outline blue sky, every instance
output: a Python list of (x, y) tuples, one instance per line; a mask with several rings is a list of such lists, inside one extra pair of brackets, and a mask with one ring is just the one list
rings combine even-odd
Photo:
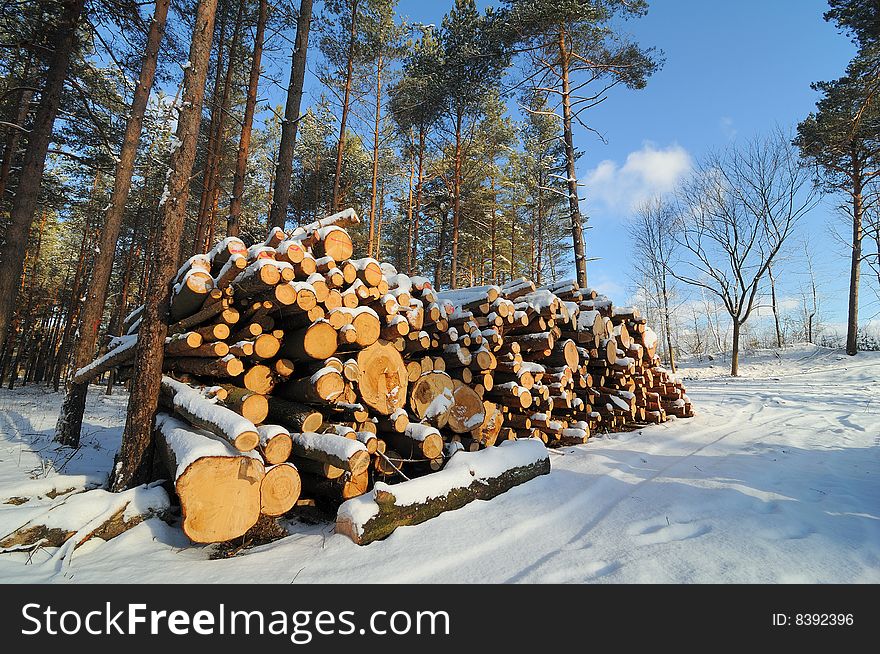
[[(852, 44), (821, 17), (827, 6), (824, 0), (745, 0), (719, 2), (702, 0), (653, 0), (648, 16), (622, 23), (622, 28), (644, 45), (664, 50), (666, 63), (642, 91), (615, 90), (608, 102), (592, 110), (587, 120), (606, 137), (607, 145), (582, 129), (575, 132), (576, 146), (585, 153), (578, 163), (578, 178), (585, 183), (583, 209), (592, 218), (587, 236), (589, 255), (600, 259), (589, 264), (590, 283), (619, 302), (628, 300), (630, 252), (626, 245), (625, 224), (632, 211), (633, 199), (668, 191), (696, 159), (735, 140), (747, 138), (779, 126), (790, 130), (813, 109), (817, 95), (810, 89), (811, 82), (839, 77), (854, 51)], [(821, 253), (819, 268), (825, 321), (840, 324), (845, 320), (845, 294), (848, 277), (848, 252), (829, 235), (827, 224), (838, 222), (828, 201), (813, 211), (802, 224), (802, 233), (810, 232)], [(452, 2), (401, 0), (397, 11), (415, 21), (439, 24)], [(779, 274), (782, 298), (793, 298), (804, 281), (800, 259), (791, 253)], [(866, 320), (880, 309), (866, 292), (863, 316)]]

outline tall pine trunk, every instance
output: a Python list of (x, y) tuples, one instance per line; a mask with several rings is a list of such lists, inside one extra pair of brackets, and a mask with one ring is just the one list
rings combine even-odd
[(201, 175), (202, 179), (201, 191), (191, 254), (199, 253), (200, 245), (199, 241), (204, 230), (204, 224), (211, 192), (211, 185), (213, 166), (217, 146), (216, 129), (219, 118), (221, 104), (226, 36), (227, 20), (226, 9), (226, 0), (219, 0), (218, 5), (218, 12), (220, 16), (218, 28), (217, 56), (210, 102), (211, 106), (209, 120), (207, 126), (208, 135), (205, 150), (205, 160)]
[(450, 274), (450, 288), (455, 289), (457, 286), (457, 273), (460, 217), (461, 167), (462, 143), (461, 145), (463, 115), (459, 112), (456, 117), (455, 130), (455, 145), (453, 191), (454, 195), (453, 202), (452, 256)]
[(415, 139), (412, 127), (410, 130), (410, 174), (408, 182), (407, 224), (407, 239), (405, 255), (407, 275), (411, 274), (412, 268), (412, 248), (414, 240), (413, 235), (413, 214), (414, 194), (415, 172), (416, 165), (415, 162), (416, 155), (415, 150)]
[(147, 481), (152, 467), (152, 430), (158, 399), (164, 356), (164, 349), (170, 300), (170, 282), (175, 273), (178, 256), (201, 117), (205, 83), (209, 61), (217, 0), (199, 0), (189, 55), (190, 66), (185, 70), (183, 102), (178, 116), (177, 133), (178, 148), (172, 153), (170, 173), (161, 210), (161, 229), (156, 255), (156, 265), (147, 290), (143, 319), (140, 327), (125, 428), (111, 483), (112, 490), (121, 490)]
[[(847, 354), (853, 356), (859, 350), (857, 341), (858, 333), (859, 288), (862, 253), (863, 227), (863, 213), (862, 180), (860, 175), (856, 174), (853, 179), (852, 208), (852, 249), (849, 293), (846, 350)], [(852, 156), (852, 170), (859, 171), (860, 167), (855, 151)]]
[(207, 250), (213, 238), (220, 187), (220, 173), (223, 160), (223, 146), (225, 142), (227, 118), (230, 112), (230, 99), (234, 70), (236, 61), (235, 57), (242, 29), (244, 0), (240, 0), (228, 52), (228, 59), (225, 72), (216, 124), (212, 126), (214, 133), (214, 152), (206, 171), (206, 185), (203, 194), (204, 206), (199, 218), (193, 254)]
[[(103, 314), (119, 234), (130, 191), (134, 165), (146, 110), (156, 71), (158, 54), (164, 33), (170, 0), (157, 0), (147, 39), (143, 62), (132, 102), (131, 109), (115, 173), (114, 184), (109, 206), (99, 238), (98, 249), (93, 261), (94, 268), (83, 310), (79, 336), (73, 354), (73, 370), (86, 365), (95, 352), (99, 327)], [(72, 447), (78, 447), (88, 384), (70, 384), (56, 426), (55, 440)]]
[[(79, 257), (70, 293), (68, 309), (58, 355), (57, 354), (52, 376), (54, 391), (59, 391), (62, 372), (68, 361), (71, 344), (71, 339), (78, 322), (80, 308), (82, 304), (80, 295), (83, 278), (87, 275), (86, 264), (86, 252), (91, 244), (91, 236), (92, 228), (90, 216), (93, 204), (86, 213)], [(95, 176), (92, 194), (92, 204), (94, 202), (100, 180), (100, 171)]]
[(300, 113), (307, 56), (309, 32), (312, 14), (312, 0), (301, 0), (297, 23), (296, 36), (292, 58), (292, 66), (286, 102), (284, 121), (282, 123), (278, 160), (275, 170), (269, 224), (283, 229), (286, 223), (293, 166), (293, 159)]
[(0, 204), (3, 201), (13, 161), (17, 152), (33, 95), (29, 80), (32, 61), (30, 53), (25, 62), (23, 71), (19, 79), (20, 90), (15, 105), (16, 109), (15, 114), (11, 117), (16, 127), (9, 128), (9, 132), (4, 147), (2, 159), (0, 163)]
[(571, 93), (569, 73), (571, 54), (568, 48), (565, 28), (561, 25), (559, 35), (559, 45), (562, 85), (563, 125), (566, 160), (567, 179), (574, 258), (578, 285), (582, 288), (587, 288), (586, 258), (582, 219), (579, 208), (577, 179), (575, 167), (576, 155), (573, 143)]
[(335, 212), (341, 209), (340, 205), (342, 200), (341, 180), (342, 168), (346, 138), (347, 121), (350, 107), (350, 99), (352, 87), (355, 50), (357, 34), (357, 20), (358, 0), (352, 0), (351, 21), (349, 37), (349, 45), (346, 76), (338, 142), (333, 192), (333, 208)]
[[(376, 100), (374, 123), (374, 139), (372, 165), (371, 198), (371, 203), (369, 227), (369, 235), (368, 256), (374, 256), (374, 247), (377, 204), (378, 182), (379, 149), (380, 141), (380, 135), (382, 87), (382, 66), (383, 58), (381, 53), (377, 57)], [(375, 251), (379, 251), (377, 245)]]
[(54, 122), (57, 115), (71, 56), (77, 40), (76, 35), (78, 25), (86, 0), (68, 0), (62, 4), (63, 12), (54, 40), (54, 52), (47, 72), (39, 106), (29, 136), (22, 164), (20, 178), (5, 234), (5, 242), (0, 253), (0, 347), (5, 342), (13, 310), (17, 300), (18, 286), (23, 270), (23, 259), (20, 255), (25, 251), (30, 229), (35, 217), (48, 148), (51, 140)]
[(419, 131), (418, 170), (416, 189), (416, 199), (414, 211), (413, 226), (413, 235), (411, 247), (411, 264), (409, 267), (408, 274), (412, 274), (418, 267), (418, 248), (420, 219), (423, 196), (423, 186), (424, 158), (426, 142), (426, 128), (422, 126)]
[(240, 232), (240, 221), (245, 177), (247, 169), (247, 161), (259, 82), (264, 36), (268, 10), (267, 0), (259, 0), (259, 6), (254, 48), (242, 127), (235, 169), (229, 216), (227, 223), (227, 236), (238, 236)]

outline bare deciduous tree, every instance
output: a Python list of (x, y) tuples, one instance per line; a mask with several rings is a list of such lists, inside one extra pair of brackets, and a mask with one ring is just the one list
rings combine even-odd
[(789, 137), (778, 131), (766, 137), (757, 138), (740, 147), (734, 146), (703, 161), (681, 189), (678, 240), (684, 255), (677, 266), (669, 269), (675, 277), (688, 284), (702, 288), (719, 298), (732, 321), (731, 375), (737, 376), (741, 329), (752, 314), (764, 277), (798, 222), (817, 202), (817, 191), (811, 186), (809, 172), (801, 166)]
[(675, 372), (675, 359), (672, 340), (670, 297), (672, 292), (670, 274), (668, 267), (677, 250), (676, 232), (681, 224), (675, 219), (675, 209), (670, 203), (658, 197), (641, 204), (637, 209), (628, 229), (634, 253), (634, 271), (645, 281), (643, 291), (652, 298), (658, 309), (660, 327), (664, 340), (668, 364), (672, 372)]

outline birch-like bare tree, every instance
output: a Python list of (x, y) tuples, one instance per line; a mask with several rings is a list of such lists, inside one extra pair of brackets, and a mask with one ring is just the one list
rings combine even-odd
[(778, 130), (765, 137), (758, 137), (741, 146), (736, 145), (704, 159), (681, 188), (677, 240), (684, 255), (669, 270), (677, 279), (717, 296), (730, 316), (732, 327), (731, 375), (738, 376), (740, 333), (756, 306), (765, 276), (800, 220), (817, 203), (818, 193), (810, 181), (810, 172), (801, 165), (789, 136)]
[(675, 258), (678, 245), (676, 238), (680, 223), (676, 219), (676, 211), (672, 204), (659, 196), (639, 205), (628, 228), (633, 254), (633, 268), (645, 293), (656, 304), (668, 364), (672, 372), (675, 372), (675, 357), (673, 348), (671, 318), (672, 312), (670, 303), (673, 279), (669, 270), (669, 262)]

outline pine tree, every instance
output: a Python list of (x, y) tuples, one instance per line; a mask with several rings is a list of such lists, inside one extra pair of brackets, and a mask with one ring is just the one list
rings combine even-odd
[(576, 123), (588, 131), (599, 133), (585, 121), (583, 113), (603, 101), (613, 86), (621, 85), (638, 90), (646, 85), (647, 78), (657, 70), (660, 64), (658, 56), (652, 49), (644, 50), (615, 31), (611, 20), (620, 14), (626, 17), (644, 15), (647, 11), (647, 0), (506, 0), (505, 4), (509, 17), (504, 23), (506, 40), (515, 45), (530, 58), (532, 72), (526, 78), (533, 86), (553, 96), (551, 115), (556, 116), (560, 123), (566, 151), (566, 172), (571, 232), (577, 280), (580, 286), (587, 287), (586, 263), (587, 259), (583, 231), (584, 220), (579, 207), (580, 197), (575, 165), (578, 155), (574, 142), (573, 128)]

